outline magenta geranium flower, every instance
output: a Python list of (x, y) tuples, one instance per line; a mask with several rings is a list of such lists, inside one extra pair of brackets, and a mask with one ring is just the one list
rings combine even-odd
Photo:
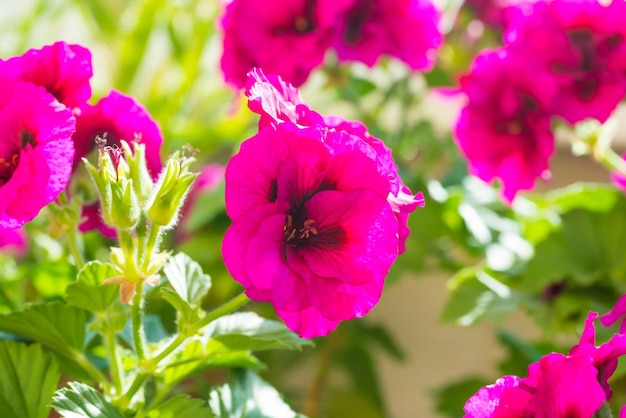
[(0, 61), (0, 76), (30, 82), (44, 88), (60, 102), (70, 108), (80, 107), (87, 102), (91, 96), (90, 78), (93, 76), (90, 51), (82, 46), (69, 44), (62, 42), (57, 42), (52, 45), (46, 46), (40, 49), (31, 49), (21, 56), (14, 57), (4, 61)]
[(551, 108), (553, 113), (572, 123), (591, 118), (604, 122), (622, 99), (626, 92), (626, 27), (623, 23), (626, 19), (626, 3), (622, 1), (602, 2), (595, 0), (553, 0), (521, 5), (511, 23), (505, 37), (507, 43), (516, 53), (522, 55), (534, 68), (536, 73), (547, 72), (553, 75), (560, 86)]
[[(84, 106), (76, 121), (76, 131), (73, 136), (76, 153), (74, 160), (74, 167), (81, 163), (81, 158), (86, 157), (96, 146), (96, 137), (105, 138), (108, 146), (120, 147), (120, 139), (129, 142), (135, 141), (145, 145), (147, 165), (149, 171), (154, 180), (157, 179), (162, 167), (160, 152), (163, 140), (159, 127), (146, 110), (132, 98), (114, 90), (105, 97), (99, 100), (97, 104)], [(99, 203), (84, 206), (83, 215), (86, 219), (80, 226), (80, 230), (84, 232), (97, 228), (108, 237), (115, 237), (114, 231), (102, 224), (99, 213)]]
[(401, 60), (414, 70), (430, 70), (435, 63), (437, 49), (442, 45), (442, 35), (437, 28), (440, 18), (440, 13), (430, 0), (352, 0), (350, 7), (339, 17), (333, 40), (333, 46), (340, 60), (360, 61), (372, 67), (381, 55), (390, 55)]
[(75, 120), (71, 112), (44, 89), (33, 84), (20, 81), (0, 78), (0, 228), (16, 229), (33, 219), (45, 205), (55, 200), (68, 183), (71, 173), (74, 150), (71, 138), (75, 128)]
[(220, 21), (224, 36), (221, 66), (226, 82), (237, 87), (244, 87), (248, 71), (255, 67), (263, 68), (267, 73), (278, 74), (296, 86), (301, 85), (308, 77), (311, 71), (322, 63), (326, 50), (330, 45), (333, 27), (337, 15), (352, 0), (287, 0), (279, 2), (269, 2), (262, 0), (230, 0), (226, 2), (223, 15)]
[(224, 237), (223, 255), (226, 266), (236, 280), (243, 284), (249, 297), (255, 300), (271, 302), (277, 313), (293, 331), (306, 338), (329, 334), (341, 321), (364, 316), (379, 301), (385, 277), (398, 253), (397, 222), (387, 200), (390, 185), (378, 162), (366, 154), (375, 152), (357, 137), (318, 126), (302, 128), (290, 122), (266, 126), (242, 144), (240, 152), (232, 158), (226, 170), (226, 209), (233, 222)]
[(552, 82), (552, 77), (546, 73), (536, 73), (523, 60), (504, 49), (485, 51), (475, 58), (469, 74), (460, 79), (460, 90), (467, 96), (467, 104), (463, 107), (455, 128), (455, 140), (468, 161), (470, 173), (488, 182), (497, 179), (501, 180), (503, 197), (511, 202), (518, 191), (531, 189), (538, 177), (545, 178), (549, 175), (548, 161), (554, 150), (554, 140), (550, 124), (550, 115), (547, 110), (555, 94), (556, 87)]
[(517, 418), (533, 417), (543, 418), (591, 417), (598, 411), (604, 401), (610, 398), (612, 394), (608, 382), (616, 367), (618, 358), (626, 353), (626, 336), (616, 335), (609, 341), (599, 346), (595, 346), (595, 336), (594, 321), (598, 315), (590, 311), (579, 344), (573, 347), (568, 355), (553, 353), (543, 357), (536, 363), (529, 365), (527, 377), (505, 376), (492, 385), (480, 389), (465, 405), (466, 418), (494, 418), (498, 417)]
[(399, 176), (397, 167), (391, 154), (391, 150), (384, 145), (383, 141), (369, 134), (366, 127), (362, 123), (354, 121), (349, 121), (337, 116), (322, 116), (310, 109), (302, 99), (297, 89), (277, 76), (273, 75), (266, 76), (261, 70), (255, 69), (250, 72), (246, 90), (246, 94), (249, 99), (249, 108), (260, 115), (259, 127), (290, 121), (301, 126), (320, 126), (355, 136), (366, 144), (368, 152), (375, 151), (369, 156), (375, 159), (389, 180), (390, 186), (388, 201), (398, 220), (399, 248), (400, 253), (405, 252), (405, 243), (410, 231), (407, 225), (408, 215), (418, 207), (424, 207), (424, 199), (421, 191), (414, 196), (410, 189), (404, 184)]

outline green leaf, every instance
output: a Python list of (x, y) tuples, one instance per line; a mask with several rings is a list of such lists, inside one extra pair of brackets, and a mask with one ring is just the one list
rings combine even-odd
[(32, 339), (39, 342), (57, 353), (71, 358), (77, 352), (82, 353), (85, 337), (85, 332), (88, 315), (84, 310), (58, 302), (28, 306), (23, 310), (0, 316), (0, 330)]
[(52, 400), (51, 406), (63, 417), (68, 418), (124, 418), (122, 414), (112, 405), (106, 400), (102, 394), (90, 386), (77, 382), (69, 382), (68, 387), (58, 390)]
[(241, 369), (233, 371), (233, 383), (211, 390), (209, 397), (209, 404), (217, 418), (297, 418), (303, 416), (294, 412), (283, 400), (280, 394), (271, 386), (250, 370)]
[(40, 345), (34, 344), (27, 346), (26, 344), (7, 341), (0, 341), (0, 388), (0, 417), (45, 418), (49, 416), (49, 402), (55, 391), (61, 375), (58, 365), (53, 357), (49, 353), (45, 353)]
[(265, 319), (252, 312), (241, 312), (221, 317), (205, 327), (205, 336), (219, 342), (231, 350), (246, 350), (255, 351), (273, 349), (301, 350), (305, 346), (313, 346), (313, 341), (300, 338), (286, 327), (282, 322)]
[(523, 275), (523, 285), (526, 290), (532, 292), (542, 292), (547, 286), (569, 278), (579, 285), (590, 285), (602, 279), (613, 280), (620, 283), (626, 280), (626, 259), (623, 255), (623, 250), (626, 246), (626, 219), (623, 215), (626, 211), (626, 200), (621, 195), (609, 212), (591, 212), (586, 210), (576, 209), (562, 215), (560, 228), (552, 232), (536, 246), (534, 256), (529, 260)]
[(203, 399), (194, 399), (187, 395), (178, 395), (152, 409), (147, 414), (148, 418), (200, 418), (204, 417), (209, 418), (215, 417), (212, 412)]
[(105, 279), (117, 276), (119, 274), (112, 265), (103, 263), (96, 261), (88, 262), (78, 273), (77, 281), (68, 287), (66, 293), (66, 300), (70, 303), (80, 308), (94, 312), (102, 312), (106, 311), (108, 307), (116, 301), (119, 293), (118, 286), (108, 285), (101, 286)]
[(206, 339), (195, 339), (188, 342), (183, 348), (175, 353), (164, 373), (164, 380), (167, 385), (173, 385), (185, 378), (200, 371), (218, 367), (245, 367), (258, 369), (264, 366), (259, 360), (248, 351), (234, 351), (214, 340), (209, 340), (207, 344)]
[(183, 330), (186, 326), (194, 323), (198, 321), (199, 317), (195, 310), (177, 293), (175, 291), (168, 288), (160, 288), (161, 295), (168, 303), (174, 307), (179, 314), (178, 325), (179, 330)]
[(185, 302), (192, 305), (200, 302), (203, 297), (211, 287), (211, 279), (209, 275), (203, 273), (201, 266), (187, 255), (183, 253), (179, 253), (169, 259), (163, 270), (165, 275), (175, 290)]
[(576, 183), (563, 188), (550, 192), (546, 197), (549, 202), (554, 206), (558, 207), (559, 212), (563, 213), (571, 211), (575, 209), (584, 209), (589, 211), (602, 213), (607, 212), (613, 208), (620, 196), (620, 192), (610, 185), (590, 183)]
[(520, 296), (503, 283), (484, 270), (478, 270), (474, 268), (465, 268), (458, 273), (449, 281), (448, 286), (451, 293), (442, 312), (441, 320), (463, 326), (469, 326), (487, 318), (494, 319), (501, 318), (515, 310), (521, 300)]

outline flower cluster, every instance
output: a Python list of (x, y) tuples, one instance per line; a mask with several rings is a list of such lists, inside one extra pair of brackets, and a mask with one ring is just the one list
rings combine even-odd
[[(0, 228), (19, 228), (36, 216), (43, 207), (56, 199), (67, 186), (80, 161), (95, 148), (97, 137), (104, 138), (109, 146), (119, 146), (121, 138), (146, 144), (148, 161), (153, 177), (157, 176), (161, 168), (159, 153), (162, 139), (158, 128), (145, 111), (131, 98), (114, 91), (94, 105), (87, 104), (92, 95), (90, 81), (92, 74), (91, 54), (85, 47), (60, 42), (38, 49), (31, 49), (24, 54), (0, 62), (0, 94), (2, 98), (0, 106), (0, 204)], [(87, 207), (84, 213), (87, 219), (80, 229), (87, 230), (102, 226), (97, 206)]]
[(626, 17), (626, 3), (615, 1), (607, 5), (597, 0), (556, 0), (552, 1), (525, 2), (509, 9), (510, 22), (504, 36), (505, 46), (495, 51), (485, 51), (477, 56), (469, 73), (461, 78), (460, 89), (468, 98), (456, 126), (455, 137), (458, 145), (469, 161), (471, 173), (486, 181), (501, 179), (504, 199), (511, 201), (520, 190), (531, 189), (537, 177), (545, 177), (549, 174), (548, 161), (553, 151), (554, 141), (550, 128), (551, 119), (556, 116), (571, 124), (590, 118), (605, 122), (626, 92), (626, 27), (621, 23)]
[(529, 365), (527, 377), (505, 376), (497, 380), (495, 384), (484, 387), (468, 400), (464, 408), (467, 418), (493, 418), (497, 417), (520, 418), (526, 417), (545, 418), (592, 417), (612, 395), (608, 380), (616, 369), (618, 358), (626, 354), (626, 335), (615, 335), (606, 343), (599, 346), (595, 346), (595, 336), (594, 321), (598, 315), (590, 311), (579, 344), (571, 349), (568, 355), (553, 353), (543, 357), (536, 363)]
[(362, 124), (335, 117), (324, 117), (313, 111), (302, 101), (296, 89), (276, 76), (266, 76), (258, 69), (251, 71), (247, 91), (250, 109), (261, 115), (258, 133), (243, 143), (240, 152), (232, 158), (226, 169), (226, 210), (233, 222), (224, 237), (223, 255), (226, 266), (235, 279), (246, 287), (246, 294), (253, 299), (272, 303), (277, 313), (293, 331), (306, 338), (329, 334), (341, 321), (365, 315), (377, 302), (381, 295), (385, 277), (399, 252), (403, 251), (408, 229), (406, 222), (409, 213), (424, 203), (421, 193), (414, 196), (401, 180), (389, 151), (380, 140), (369, 135)]
[(266, 73), (279, 74), (282, 78), (296, 86), (301, 85), (308, 77), (311, 71), (322, 63), (327, 50), (332, 47), (340, 61), (360, 61), (372, 67), (381, 55), (388, 54), (403, 61), (413, 70), (429, 70), (434, 63), (436, 49), (442, 44), (442, 37), (437, 27), (441, 15), (430, 0), (287, 0), (276, 4), (260, 0), (231, 0), (226, 3), (221, 22), (224, 35), (221, 65), (226, 81), (237, 87), (243, 87), (246, 82), (246, 74), (254, 67), (262, 68)]

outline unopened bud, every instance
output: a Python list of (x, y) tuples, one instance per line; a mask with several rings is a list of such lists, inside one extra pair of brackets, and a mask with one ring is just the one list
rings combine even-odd
[(166, 228), (172, 227), (176, 222), (180, 210), (192, 183), (198, 174), (188, 172), (187, 170), (192, 158), (180, 157), (175, 153), (167, 162), (165, 168), (161, 174), (151, 201), (148, 207), (147, 216), (156, 224)]

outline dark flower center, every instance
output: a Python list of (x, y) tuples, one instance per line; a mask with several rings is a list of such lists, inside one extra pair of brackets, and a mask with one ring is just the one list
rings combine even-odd
[(346, 25), (343, 38), (347, 45), (354, 46), (361, 40), (363, 26), (368, 21), (374, 10), (374, 0), (362, 0), (357, 2), (353, 8), (348, 13), (346, 20)]
[(19, 135), (19, 146), (8, 144), (0, 148), (0, 186), (2, 186), (10, 180), (19, 163), (20, 157), (20, 149), (24, 149), (29, 145), (34, 147), (36, 143), (34, 134), (27, 130), (22, 130)]
[(309, 0), (306, 4), (303, 13), (296, 15), (291, 22), (289, 22), (284, 26), (276, 28), (271, 32), (276, 35), (295, 34), (308, 34), (316, 30), (315, 15), (315, 0)]
[(307, 219), (302, 222), (298, 222), (294, 224), (293, 216), (288, 214), (286, 217), (286, 221), (284, 229), (285, 242), (289, 245), (294, 248), (304, 244), (310, 237), (318, 234), (318, 231), (315, 226), (316, 221), (313, 219)]
[(25, 149), (27, 145), (35, 146), (35, 139), (34, 135), (30, 132), (26, 130), (23, 130), (20, 134), (20, 147)]
[(529, 131), (527, 120), (529, 113), (536, 111), (538, 108), (536, 101), (531, 97), (529, 95), (523, 94), (521, 98), (521, 103), (515, 114), (510, 116), (504, 121), (498, 123), (497, 128), (498, 132), (511, 135), (518, 135), (526, 133)]
[(7, 158), (0, 157), (0, 187), (8, 182), (12, 176), (19, 162), (19, 153), (16, 153)]

